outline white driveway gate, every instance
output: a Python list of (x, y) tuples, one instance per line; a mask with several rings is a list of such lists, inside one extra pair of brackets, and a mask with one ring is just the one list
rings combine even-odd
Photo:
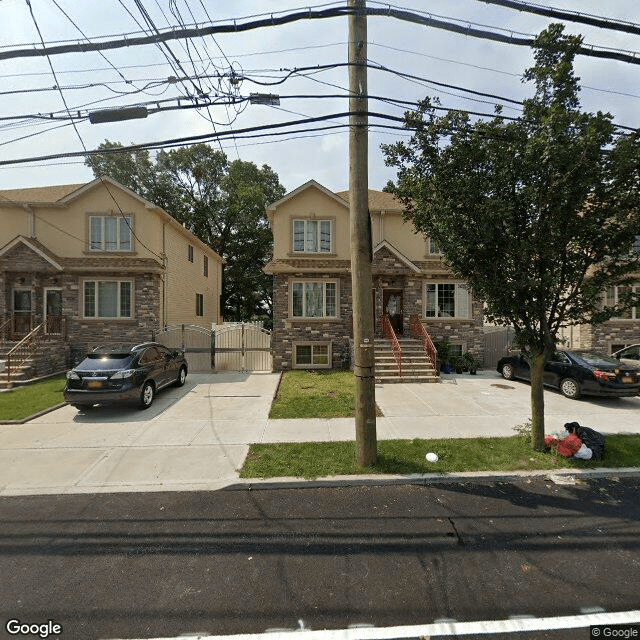
[(212, 333), (209, 329), (195, 325), (182, 324), (172, 327), (165, 327), (165, 329), (157, 334), (156, 340), (162, 344), (170, 348), (180, 348), (184, 350), (190, 372), (198, 372), (211, 371), (212, 365)]
[(261, 323), (225, 323), (221, 325), (214, 325), (214, 365), (216, 370), (261, 371), (272, 371), (271, 332), (262, 327)]

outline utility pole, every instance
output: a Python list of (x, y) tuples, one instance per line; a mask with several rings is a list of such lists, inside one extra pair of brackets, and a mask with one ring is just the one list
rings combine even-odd
[(366, 0), (349, 0), (348, 7), (354, 11), (349, 16), (349, 85), (350, 89), (349, 186), (350, 224), (354, 357), (354, 371), (356, 378), (356, 411), (355, 415), (357, 454), (357, 464), (361, 467), (373, 466), (376, 461), (375, 373), (373, 323), (371, 261), (371, 243), (368, 201), (368, 150), (367, 35)]

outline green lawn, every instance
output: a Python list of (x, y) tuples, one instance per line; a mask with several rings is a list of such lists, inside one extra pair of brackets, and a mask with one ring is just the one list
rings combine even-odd
[[(375, 467), (362, 469), (355, 464), (356, 450), (354, 442), (252, 444), (240, 474), (242, 478), (263, 477), (292, 477), (312, 478), (337, 475), (376, 474), (415, 474), (438, 472), (540, 470), (577, 469), (605, 467), (619, 468), (640, 466), (640, 435), (607, 435), (603, 462), (580, 461), (563, 458), (554, 453), (533, 452), (528, 438), (519, 435), (506, 438), (482, 438), (425, 440), (421, 439), (378, 441), (378, 461)], [(435, 452), (440, 457), (437, 463), (427, 463), (425, 456), (427, 452)]]
[[(353, 373), (348, 371), (315, 371), (297, 370), (284, 373), (278, 393), (271, 407), (270, 418), (324, 418), (351, 417), (355, 415), (355, 377)], [(377, 415), (382, 415), (379, 409)]]
[(61, 376), (15, 388), (9, 391), (0, 393), (0, 420), (20, 420), (64, 401), (62, 393), (65, 383), (65, 377)]

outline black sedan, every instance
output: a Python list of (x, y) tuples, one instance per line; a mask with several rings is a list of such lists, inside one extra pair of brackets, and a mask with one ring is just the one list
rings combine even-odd
[(188, 369), (183, 350), (171, 350), (158, 343), (149, 342), (133, 346), (129, 345), (115, 345), (99, 347), (85, 357), (81, 363), (67, 373), (67, 380), (64, 391), (64, 399), (77, 408), (86, 409), (95, 404), (102, 404), (124, 402), (137, 402), (141, 408), (145, 409), (151, 406), (156, 393), (163, 388), (172, 384), (181, 387), (185, 382)]
[[(573, 351), (562, 349), (556, 350), (544, 367), (543, 384), (559, 389), (564, 396), (575, 399), (585, 395), (618, 397), (635, 396), (640, 394), (640, 368), (622, 363), (614, 358), (584, 351)], [(517, 379), (530, 380), (530, 368), (527, 359), (522, 355), (502, 357), (497, 364), (497, 370), (507, 380)]]

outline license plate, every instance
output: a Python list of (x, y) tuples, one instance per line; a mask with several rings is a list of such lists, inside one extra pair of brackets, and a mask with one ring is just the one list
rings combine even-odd
[(625, 383), (634, 383), (635, 381), (633, 377), (629, 376), (623, 376), (622, 378), (622, 382)]
[(90, 389), (97, 389), (102, 387), (103, 385), (102, 381), (88, 381), (86, 386)]

